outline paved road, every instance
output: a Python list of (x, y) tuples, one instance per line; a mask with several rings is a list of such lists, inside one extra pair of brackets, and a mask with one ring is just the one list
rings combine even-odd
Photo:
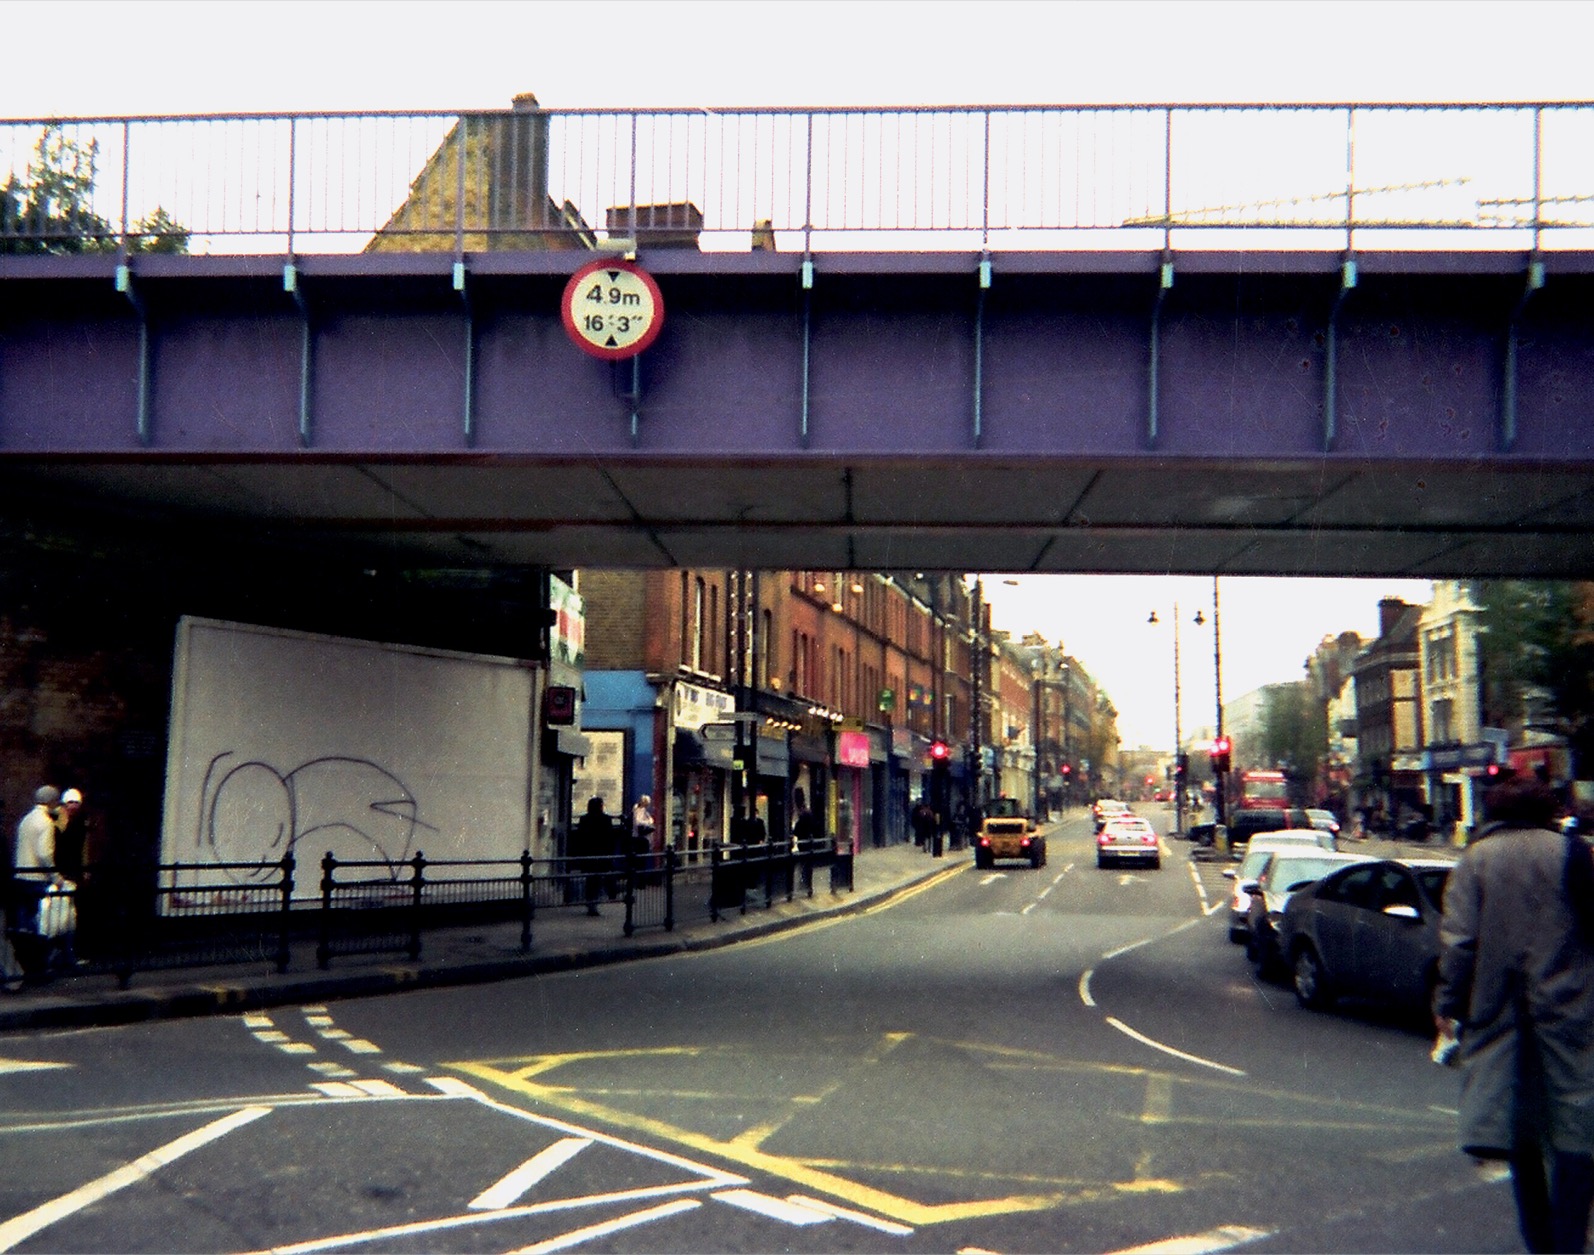
[(1430, 1065), (1420, 1031), (1375, 1011), (1324, 1016), (1300, 1010), (1286, 990), (1255, 985), (1240, 949), (1227, 942), (1221, 867), (1189, 864), (1183, 844), (1171, 843), (1161, 870), (1096, 870), (1082, 814), (1053, 831), (1047, 867), (950, 865), (946, 876), (889, 906), (739, 946), (554, 976), (205, 1020), (0, 1038), (0, 1250), (326, 1250), (1125, 1251), (1182, 1238), (1181, 1250), (1515, 1250), (1508, 1186), (1482, 1179), (1453, 1148), (1455, 1075)]

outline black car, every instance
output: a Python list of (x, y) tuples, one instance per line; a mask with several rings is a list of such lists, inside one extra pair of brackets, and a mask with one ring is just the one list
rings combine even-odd
[(1313, 828), (1312, 824), (1304, 809), (1281, 807), (1260, 807), (1237, 809), (1229, 818), (1227, 829), (1230, 849), (1239, 857), (1239, 851), (1255, 833), (1301, 828)]
[(1443, 893), (1453, 862), (1439, 859), (1402, 859), (1364, 863), (1332, 873), (1313, 886), (1291, 896), (1279, 922), (1277, 944), (1287, 970), (1292, 973), (1296, 995), (1303, 1006), (1323, 1009), (1341, 994), (1397, 1004), (1425, 1014), (1436, 982)]

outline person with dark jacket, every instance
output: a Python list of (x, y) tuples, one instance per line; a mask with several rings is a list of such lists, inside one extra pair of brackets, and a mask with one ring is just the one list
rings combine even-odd
[(1433, 1006), (1441, 1038), (1457, 1035), (1463, 1076), (1460, 1119), (1461, 1148), (1476, 1157), (1509, 1161), (1521, 1231), (1529, 1251), (1583, 1252), (1594, 1194), (1594, 853), (1583, 839), (1552, 830), (1555, 794), (1538, 781), (1512, 779), (1490, 790), (1485, 799), (1485, 824), (1450, 874), (1444, 898), (1439, 979)]
[(599, 915), (597, 901), (615, 853), (615, 838), (613, 821), (605, 812), (602, 797), (593, 797), (589, 801), (586, 811), (578, 821), (574, 833), (572, 854), (577, 861), (575, 870), (585, 878), (584, 891), (589, 915)]

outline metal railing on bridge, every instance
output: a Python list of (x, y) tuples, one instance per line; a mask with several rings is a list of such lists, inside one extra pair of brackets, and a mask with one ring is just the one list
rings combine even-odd
[(86, 866), (81, 883), (68, 880), (40, 902), (44, 881), (17, 878), (5, 904), (7, 946), (0, 953), (0, 981), (14, 985), (65, 973), (114, 973), (125, 987), (136, 972), (167, 968), (256, 964), (286, 971), (298, 961), (327, 969), (338, 956), (400, 954), (419, 962), (427, 935), (452, 927), (518, 924), (518, 951), (533, 951), (535, 918), (552, 910), (583, 914), (605, 905), (623, 905), (622, 933), (629, 938), (639, 929), (673, 930), (679, 921), (710, 920), (813, 894), (816, 872), (829, 868), (831, 891), (852, 890), (852, 856), (825, 838), (804, 843), (777, 841), (756, 845), (714, 843), (685, 857), (670, 849), (609, 856), (548, 859), (428, 860), (421, 852), (401, 864), (337, 859), (330, 851), (319, 861), (319, 880), (304, 885), (292, 853), (273, 863), (108, 863)]
[(1149, 105), (588, 111), (541, 109), (527, 97), (505, 111), (0, 120), (0, 254), (89, 252), (316, 253), (586, 249), (636, 244), (717, 250), (1170, 248), (1177, 244), (1249, 248), (1455, 247), (1509, 249), (1589, 246), (1594, 237), (1594, 103)]

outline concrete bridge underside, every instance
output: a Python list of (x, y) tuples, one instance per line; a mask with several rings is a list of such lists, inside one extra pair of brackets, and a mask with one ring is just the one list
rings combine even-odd
[(658, 279), (668, 311), (662, 335), (635, 365), (591, 359), (569, 342), (558, 310), (572, 255), (417, 256), (301, 256), (289, 291), (281, 257), (145, 257), (119, 282), (115, 257), (0, 258), (0, 486), (8, 519), (148, 529), (152, 538), (245, 536), (427, 566), (736, 566), (757, 568), (1590, 577), (1594, 559), (1594, 254), (1547, 254), (1540, 283), (1520, 253), (1361, 254), (1351, 287), (1339, 256), (1314, 253), (1180, 253), (1167, 287), (1159, 254), (999, 254), (986, 289), (969, 254), (819, 254), (807, 289), (798, 256), (659, 251), (637, 259)]

